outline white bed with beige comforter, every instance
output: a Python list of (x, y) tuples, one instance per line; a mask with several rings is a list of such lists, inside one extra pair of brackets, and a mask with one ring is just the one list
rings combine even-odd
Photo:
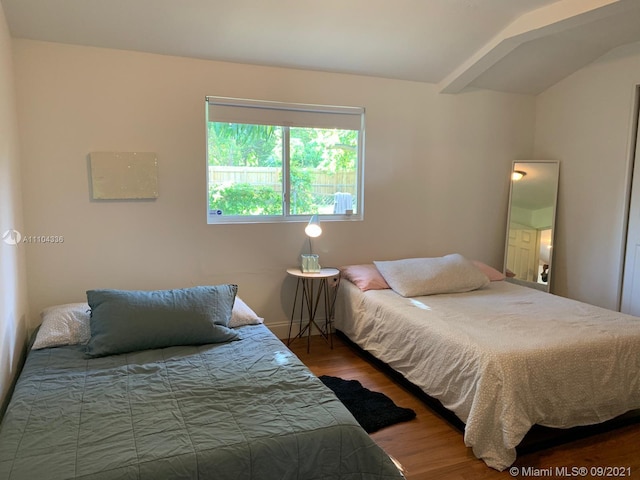
[(640, 319), (499, 280), (472, 292), (410, 297), (404, 297), (389, 289), (363, 291), (346, 280), (341, 286), (336, 315), (336, 327), (362, 348), (386, 363), (458, 416), (466, 425), (464, 435), (465, 444), (491, 467), (502, 471), (516, 459), (516, 447), (534, 424), (552, 427), (568, 427), (599, 423), (640, 407)]

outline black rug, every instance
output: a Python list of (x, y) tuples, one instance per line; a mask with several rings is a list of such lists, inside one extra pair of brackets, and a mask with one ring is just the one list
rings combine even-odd
[(382, 393), (369, 390), (365, 388), (356, 380), (345, 380), (340, 378), (325, 375), (319, 377), (322, 382), (335, 393), (338, 398), (352, 414), (366, 432), (371, 433), (396, 423), (410, 420), (416, 417), (415, 410), (399, 407), (388, 397)]

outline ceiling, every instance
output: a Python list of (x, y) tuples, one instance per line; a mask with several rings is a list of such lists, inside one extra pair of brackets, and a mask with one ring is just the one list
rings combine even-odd
[(455, 93), (474, 88), (484, 88), (508, 92), (537, 94), (615, 47), (640, 40), (640, 0), (326, 0), (313, 2), (306, 0), (0, 0), (12, 37), (225, 61), (375, 76), (437, 84), (442, 92)]
[(525, 209), (533, 211), (539, 210), (555, 206), (558, 187), (558, 179), (559, 167), (557, 162), (551, 161), (526, 161), (514, 163), (513, 170), (522, 172), (526, 175), (519, 180), (512, 181), (511, 202), (512, 206), (516, 206)]

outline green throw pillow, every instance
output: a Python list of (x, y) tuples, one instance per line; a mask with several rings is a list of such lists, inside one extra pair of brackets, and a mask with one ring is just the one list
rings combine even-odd
[(86, 351), (88, 357), (96, 357), (142, 350), (161, 348), (178, 345), (196, 345), (225, 342), (238, 338), (238, 334), (228, 327), (237, 290), (237, 285), (217, 285), (168, 290), (148, 291), (133, 291), (104, 289), (87, 291), (87, 298), (91, 311), (90, 327), (91, 335)]

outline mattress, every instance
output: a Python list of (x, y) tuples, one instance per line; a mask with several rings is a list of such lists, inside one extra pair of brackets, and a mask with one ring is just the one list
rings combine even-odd
[(242, 340), (210, 345), (173, 347), (91, 359), (86, 359), (81, 345), (30, 351), (0, 429), (0, 479), (164, 479), (171, 478), (212, 479), (274, 479), (397, 479), (402, 477), (390, 459), (365, 432), (335, 396), (263, 325), (240, 327)]
[(346, 280), (340, 287), (335, 326), (358, 345), (389, 365), (429, 395), (437, 399), (465, 423), (464, 442), (476, 455), (494, 469), (503, 470), (516, 460), (516, 447), (534, 424), (561, 428), (600, 423), (640, 407), (640, 318), (622, 314), (502, 281), (472, 292), (405, 298), (388, 289), (363, 292)]

